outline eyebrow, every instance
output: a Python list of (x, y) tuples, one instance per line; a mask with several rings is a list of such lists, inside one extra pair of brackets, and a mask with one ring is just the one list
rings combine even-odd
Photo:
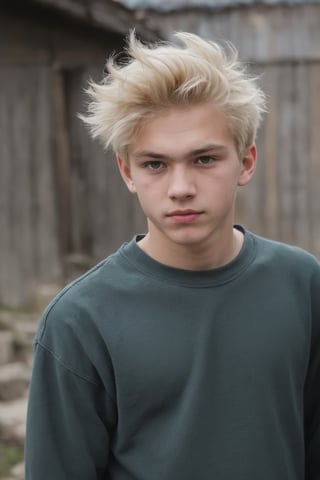
[[(207, 144), (209, 145), (204, 145), (203, 147), (193, 150), (187, 153), (187, 156), (195, 156), (211, 152), (223, 152), (227, 149), (224, 145), (214, 144)], [(142, 158), (147, 158), (162, 159), (167, 158), (167, 155), (151, 151), (145, 150), (141, 150), (133, 154), (133, 157), (137, 159)]]

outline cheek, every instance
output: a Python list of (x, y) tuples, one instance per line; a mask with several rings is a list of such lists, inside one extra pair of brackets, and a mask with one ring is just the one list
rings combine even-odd
[(154, 205), (154, 200), (157, 196), (157, 188), (150, 182), (145, 181), (143, 182), (139, 181), (141, 182), (135, 183), (137, 196), (141, 205), (147, 209)]
[(151, 182), (146, 181), (142, 182), (140, 181), (136, 183), (135, 184), (138, 196), (142, 198), (148, 198), (151, 194), (156, 192), (157, 189), (155, 187)]
[(165, 189), (164, 183), (159, 177), (155, 178), (146, 175), (145, 177), (138, 176), (137, 178), (133, 178), (138, 194), (142, 197), (148, 197), (152, 195), (164, 193)]
[(210, 177), (209, 183), (211, 188), (215, 189), (220, 189), (224, 191), (226, 193), (232, 190), (237, 184), (238, 180), (238, 176), (237, 172), (218, 172), (216, 173)]
[(228, 174), (218, 174), (211, 178), (210, 184), (207, 186), (206, 191), (209, 195), (213, 195), (216, 201), (227, 202), (233, 202), (236, 194), (238, 183), (238, 176), (237, 172), (233, 172)]

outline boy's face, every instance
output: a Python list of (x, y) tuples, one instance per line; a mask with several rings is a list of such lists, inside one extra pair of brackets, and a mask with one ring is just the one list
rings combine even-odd
[(144, 124), (129, 147), (129, 167), (118, 157), (120, 172), (130, 191), (137, 194), (142, 208), (147, 218), (150, 241), (159, 248), (168, 248), (179, 245), (204, 248), (216, 238), (224, 238), (227, 231), (232, 232), (234, 217), (234, 205), (237, 186), (248, 183), (254, 172), (256, 153), (255, 146), (250, 147), (243, 158), (239, 159), (233, 139), (228, 127), (224, 113), (211, 104), (203, 104), (184, 108), (173, 108)]

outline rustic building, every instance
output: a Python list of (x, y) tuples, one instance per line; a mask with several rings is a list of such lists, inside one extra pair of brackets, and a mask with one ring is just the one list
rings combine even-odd
[(231, 40), (254, 71), (262, 74), (261, 81), (269, 97), (269, 111), (258, 139), (259, 162), (254, 183), (239, 193), (238, 220), (257, 232), (270, 237), (298, 244), (320, 256), (320, 105), (318, 93), (320, 85), (320, 2), (307, 0), (136, 0), (13, 0), (0, 2), (0, 200), (0, 305), (22, 306), (32, 301), (40, 286), (62, 284), (114, 250), (120, 243), (145, 228), (145, 223), (135, 200), (127, 192), (121, 181), (111, 154), (105, 154), (97, 143), (92, 141), (76, 115), (84, 109), (85, 98), (83, 91), (89, 77), (101, 78), (106, 55), (122, 48), (124, 35), (135, 26), (140, 37), (146, 39), (170, 38), (174, 30), (186, 30), (214, 40)]
[(0, 5), (0, 241), (0, 305), (21, 306), (31, 302), (40, 286), (65, 283), (72, 275), (78, 273), (109, 253), (121, 242), (131, 237), (136, 228), (144, 229), (144, 224), (137, 205), (122, 184), (111, 155), (106, 155), (97, 143), (91, 141), (77, 114), (84, 109), (84, 89), (89, 78), (101, 79), (107, 54), (122, 48), (123, 40), (129, 29), (135, 26), (140, 37), (147, 39), (154, 38), (127, 8), (111, 0), (92, 1), (58, 0), (11, 1)]
[(163, 38), (171, 38), (172, 31), (185, 30), (216, 41), (229, 40), (239, 49), (241, 57), (252, 65), (253, 71), (262, 74), (261, 81), (269, 97), (269, 112), (258, 139), (259, 161), (255, 179), (252, 184), (239, 193), (238, 220), (257, 232), (266, 236), (300, 245), (320, 257), (320, 101), (319, 97), (320, 79), (320, 0), (161, 0), (122, 0), (123, 4), (138, 11), (150, 30), (158, 30)]

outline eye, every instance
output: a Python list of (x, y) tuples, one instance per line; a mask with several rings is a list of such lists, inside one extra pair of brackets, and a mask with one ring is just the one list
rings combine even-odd
[(164, 168), (164, 166), (163, 162), (155, 160), (153, 161), (145, 162), (144, 167), (154, 171), (156, 170), (160, 170), (160, 169)]
[(211, 164), (216, 160), (215, 157), (209, 156), (201, 156), (196, 159), (196, 163), (198, 164), (207, 165)]

